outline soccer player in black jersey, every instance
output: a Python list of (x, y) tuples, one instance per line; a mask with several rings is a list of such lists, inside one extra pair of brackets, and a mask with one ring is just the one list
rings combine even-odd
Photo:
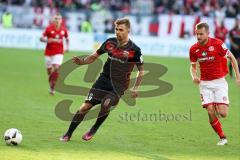
[(97, 131), (100, 126), (108, 116), (112, 106), (116, 106), (120, 98), (128, 88), (130, 80), (130, 75), (135, 65), (137, 66), (138, 71), (135, 83), (131, 91), (131, 97), (135, 99), (138, 95), (138, 90), (141, 83), (144, 72), (142, 56), (140, 48), (133, 42), (129, 38), (130, 26), (130, 22), (127, 18), (123, 18), (115, 21), (115, 33), (116, 37), (107, 39), (96, 52), (84, 58), (74, 57), (73, 60), (75, 64), (82, 65), (93, 63), (101, 54), (108, 53), (108, 58), (104, 65), (103, 70), (99, 77), (93, 85), (85, 101), (80, 108), (75, 114), (71, 122), (68, 131), (59, 139), (64, 142), (69, 141), (74, 131), (81, 122), (92, 107), (98, 104), (101, 104), (101, 108), (97, 119), (95, 123), (92, 127), (87, 133), (83, 135), (82, 139), (87, 141), (91, 139)]

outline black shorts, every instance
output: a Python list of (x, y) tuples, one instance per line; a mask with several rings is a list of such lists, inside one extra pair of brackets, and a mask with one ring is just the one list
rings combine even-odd
[(117, 104), (121, 96), (119, 95), (115, 92), (111, 83), (111, 80), (102, 74), (101, 74), (99, 78), (97, 80), (93, 85), (89, 92), (88, 96), (86, 98), (85, 103), (91, 103), (93, 105), (101, 104), (103, 99), (110, 98)]

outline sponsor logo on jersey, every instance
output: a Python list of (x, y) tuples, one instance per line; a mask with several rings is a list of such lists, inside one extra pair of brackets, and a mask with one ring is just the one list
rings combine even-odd
[(207, 52), (202, 52), (202, 56), (205, 57), (207, 56)]
[(123, 55), (124, 57), (128, 57), (129, 53), (128, 51), (123, 51)]
[(215, 60), (215, 57), (213, 56), (209, 57), (198, 58), (198, 62), (212, 61)]
[(118, 58), (111, 56), (109, 56), (109, 59), (120, 62), (121, 63), (126, 63), (126, 62)]
[(54, 34), (55, 32), (56, 31), (51, 31), (51, 34)]

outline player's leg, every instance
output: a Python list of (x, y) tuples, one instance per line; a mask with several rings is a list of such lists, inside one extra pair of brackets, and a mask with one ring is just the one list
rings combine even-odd
[(85, 116), (94, 105), (90, 103), (83, 103), (80, 108), (75, 114), (73, 117), (68, 129), (68, 130), (63, 137), (60, 138), (60, 141), (65, 141), (63, 142), (69, 141), (74, 131), (80, 123), (81, 123)]
[(215, 106), (217, 114), (221, 117), (219, 118), (226, 118), (228, 114), (228, 105), (226, 104), (222, 104), (218, 103), (220, 104), (216, 104), (216, 108)]
[(54, 95), (55, 86), (59, 75), (58, 68), (59, 70), (60, 65), (56, 64), (51, 65), (54, 66), (52, 68), (52, 72), (49, 78), (51, 91), (50, 90), (50, 94)]
[[(218, 134), (220, 139), (218, 143), (216, 144), (220, 146), (228, 144), (227, 143), (227, 139), (225, 134), (224, 134), (220, 120), (216, 117), (215, 120), (213, 120), (211, 124), (216, 133)], [(228, 110), (228, 106), (226, 105), (217, 105), (215, 106), (217, 115), (218, 115), (223, 118), (225, 118), (227, 115)]]
[(50, 80), (51, 94), (54, 94), (54, 90), (59, 74), (58, 69), (59, 71), (59, 68), (62, 63), (63, 59), (63, 55), (62, 54), (58, 54), (53, 56), (52, 57), (52, 62), (51, 60), (52, 66), (52, 72), (50, 76)]
[[(227, 117), (228, 111), (229, 98), (228, 97), (228, 85), (225, 79), (223, 78), (224, 79), (219, 79), (217, 83), (216, 84), (217, 86), (215, 90), (214, 95), (215, 106), (216, 112), (218, 116), (223, 118)], [(222, 126), (220, 122), (219, 120), (219, 127), (221, 131), (218, 131), (223, 133), (219, 134), (220, 140), (217, 144), (218, 145), (223, 145), (227, 144), (227, 140), (225, 135), (222, 130)]]
[(52, 70), (51, 57), (49, 56), (45, 56), (45, 64), (47, 71), (48, 76), (50, 76), (51, 72), (52, 74)]
[(113, 94), (109, 94), (105, 96), (102, 101), (101, 106), (100, 113), (99, 111), (98, 117), (95, 123), (89, 131), (83, 135), (82, 139), (87, 141), (91, 139), (97, 131), (99, 128), (101, 126), (108, 116), (110, 111), (112, 108), (113, 107), (117, 105), (119, 101), (119, 97), (117, 95)]
[(51, 88), (51, 84), (50, 79), (52, 72), (53, 68), (52, 70), (52, 65), (51, 60), (52, 62), (51, 57), (52, 56), (45, 56), (45, 64), (48, 76), (48, 80), (50, 88)]
[(206, 109), (208, 113), (209, 118), (209, 122), (213, 129), (218, 135), (220, 138), (221, 139), (226, 138), (226, 137), (222, 129), (222, 126), (219, 120), (216, 115), (216, 113), (215, 106), (213, 105), (208, 105), (210, 106), (206, 107)]
[(222, 131), (222, 127), (220, 121), (218, 119), (216, 114), (215, 103), (214, 103), (216, 99), (215, 98), (215, 90), (214, 86), (217, 84), (214, 85), (212, 84), (216, 82), (208, 81), (210, 82), (200, 82), (200, 90), (202, 102), (203, 107), (207, 110), (209, 118), (209, 122), (213, 129), (218, 135), (221, 138), (225, 138), (224, 132)]

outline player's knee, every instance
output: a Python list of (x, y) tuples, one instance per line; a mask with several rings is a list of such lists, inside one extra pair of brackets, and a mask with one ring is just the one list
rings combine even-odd
[(223, 118), (226, 118), (227, 117), (227, 113), (226, 112), (222, 112), (218, 114)]
[(80, 111), (82, 113), (88, 112), (91, 108), (91, 106), (85, 105), (83, 106), (81, 106)]
[(119, 100), (119, 98), (115, 95), (109, 95), (107, 96), (103, 99), (102, 104), (103, 107), (116, 106)]
[(216, 116), (215, 111), (213, 110), (208, 110), (208, 114), (210, 118), (210, 119), (214, 119)]
[(111, 99), (109, 98), (105, 98), (107, 99), (104, 99), (101, 105), (103, 111), (104, 110), (105, 112), (109, 111), (109, 110), (111, 106)]
[(58, 68), (53, 68), (53, 72), (58, 72)]
[(211, 109), (208, 109), (207, 111), (209, 115), (215, 115), (215, 110)]

